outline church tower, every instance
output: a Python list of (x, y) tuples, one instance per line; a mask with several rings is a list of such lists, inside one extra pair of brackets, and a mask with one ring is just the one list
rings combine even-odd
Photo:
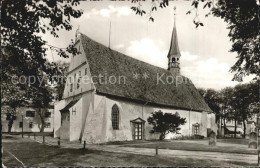
[(177, 34), (176, 27), (176, 20), (175, 15), (176, 7), (174, 7), (174, 25), (172, 33), (170, 49), (169, 48), (168, 59), (168, 70), (175, 76), (181, 75), (180, 74), (180, 56), (181, 56), (178, 44)]

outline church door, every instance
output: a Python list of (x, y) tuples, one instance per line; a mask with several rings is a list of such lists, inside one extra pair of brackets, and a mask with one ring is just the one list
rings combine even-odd
[(134, 123), (135, 127), (134, 125), (135, 129), (134, 132), (134, 136), (135, 140), (142, 140), (143, 134), (143, 124), (141, 123)]
[(145, 133), (144, 135), (145, 131), (144, 132), (145, 128), (145, 120), (143, 120), (143, 119), (139, 117), (139, 118), (129, 121), (131, 122), (132, 134), (133, 140), (144, 140), (145, 138)]

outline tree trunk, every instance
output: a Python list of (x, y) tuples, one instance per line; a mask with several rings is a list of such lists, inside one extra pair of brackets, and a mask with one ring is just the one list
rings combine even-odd
[(10, 118), (9, 122), (8, 123), (8, 133), (11, 133), (11, 131), (13, 124), (13, 119)]
[(164, 140), (165, 136), (164, 132), (163, 134), (162, 132), (159, 138), (160, 140)]
[(8, 123), (8, 133), (10, 133), (13, 125), (14, 121), (16, 118), (15, 119), (16, 115), (15, 116), (16, 112), (16, 108), (11, 109), (14, 111), (11, 113), (10, 112), (10, 117)]
[(225, 117), (223, 123), (224, 121), (224, 138), (225, 136), (226, 126), (226, 122)]
[(40, 132), (44, 132), (45, 124), (44, 118), (42, 116), (41, 119), (41, 125)]
[(235, 127), (234, 138), (236, 138), (237, 126), (237, 120), (235, 118)]
[(220, 134), (222, 138), (223, 124), (222, 126), (223, 122), (223, 117), (222, 115), (220, 122)]
[(39, 114), (41, 121), (41, 125), (40, 132), (44, 132), (45, 124), (44, 118), (44, 114), (41, 113), (41, 109), (39, 107)]
[(246, 124), (244, 119), (243, 121), (244, 131), (243, 136), (245, 139), (246, 135)]

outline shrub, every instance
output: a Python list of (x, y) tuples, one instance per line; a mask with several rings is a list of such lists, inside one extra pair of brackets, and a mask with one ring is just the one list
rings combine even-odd
[(163, 140), (168, 133), (178, 133), (179, 129), (180, 130), (179, 126), (182, 125), (184, 125), (186, 122), (186, 118), (181, 118), (178, 113), (173, 114), (171, 113), (164, 113), (161, 111), (156, 112), (152, 113), (152, 116), (147, 119), (148, 123), (152, 125), (153, 127), (153, 129), (149, 132), (152, 133), (160, 133), (160, 140)]

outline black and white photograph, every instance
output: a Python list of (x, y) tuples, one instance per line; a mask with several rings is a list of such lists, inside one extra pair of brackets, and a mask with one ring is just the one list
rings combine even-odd
[(1, 131), (1, 159), (3, 168), (14, 167), (260, 167), (260, 103), (259, 99), (260, 69), (260, 0), (1, 0), (1, 7)]

